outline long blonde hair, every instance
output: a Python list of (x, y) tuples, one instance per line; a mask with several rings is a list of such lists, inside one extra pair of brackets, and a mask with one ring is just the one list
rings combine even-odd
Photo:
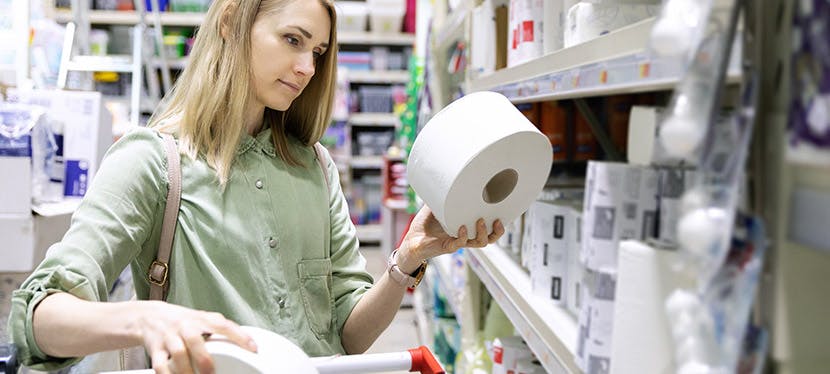
[[(252, 99), (251, 42), (251, 28), (259, 12), (281, 12), (290, 1), (309, 1), (305, 0), (214, 0), (202, 25), (198, 30), (187, 67), (178, 78), (174, 87), (165, 99), (161, 109), (151, 117), (149, 126), (165, 132), (178, 132), (181, 152), (192, 158), (202, 156), (215, 171), (221, 186), (227, 182), (240, 140), (247, 129), (243, 123), (244, 109)], [(271, 128), (273, 141), (278, 155), (290, 165), (302, 165), (289, 149), (288, 137), (293, 136), (304, 144), (311, 146), (321, 138), (329, 125), (332, 109), (336, 78), (337, 39), (336, 34), (336, 13), (330, 0), (319, 0), (329, 14), (331, 21), (329, 48), (317, 61), (314, 75), (303, 91), (283, 113), (266, 107), (262, 125)], [(224, 39), (221, 32), (224, 14), (227, 31)]]

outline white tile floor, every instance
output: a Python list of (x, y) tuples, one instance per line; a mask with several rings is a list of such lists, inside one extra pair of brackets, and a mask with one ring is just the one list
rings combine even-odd
[[(416, 317), (414, 309), (405, 307), (400, 309), (395, 318), (387, 329), (376, 341), (370, 348), (367, 353), (401, 352), (422, 345), (417, 334)], [(386, 260), (382, 250), (374, 248), (360, 249), (367, 261), (367, 269), (372, 274), (375, 279), (379, 279), (386, 267)], [(407, 373), (407, 371), (401, 371), (397, 372), (389, 372), (386, 374), (397, 373)]]

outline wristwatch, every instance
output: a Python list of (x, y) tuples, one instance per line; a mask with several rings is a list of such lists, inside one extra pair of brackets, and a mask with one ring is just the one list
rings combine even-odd
[(424, 276), (427, 265), (427, 261), (423, 260), (418, 268), (412, 274), (407, 274), (401, 271), (397, 263), (397, 249), (395, 249), (388, 259), (388, 266), (387, 270), (392, 280), (403, 286), (410, 288), (415, 288), (420, 282)]

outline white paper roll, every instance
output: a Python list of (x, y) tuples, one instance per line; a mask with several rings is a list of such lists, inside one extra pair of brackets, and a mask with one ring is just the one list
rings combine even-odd
[(673, 288), (693, 286), (693, 280), (672, 271), (672, 266), (680, 259), (678, 251), (656, 249), (639, 241), (621, 241), (620, 246), (616, 300), (614, 311), (614, 327), (611, 366), (611, 373), (665, 373), (673, 371), (674, 343), (664, 303)]
[(448, 234), (455, 236), (462, 225), (466, 225), (469, 239), (475, 238), (475, 224), (478, 218), (484, 218), (489, 233), (493, 221), (511, 222), (529, 207), (541, 191), (549, 174), (552, 161), (550, 141), (502, 94), (484, 91), (470, 94), (450, 104), (434, 116), (418, 134), (408, 160), (407, 177), (414, 190), (432, 210), (434, 215)]

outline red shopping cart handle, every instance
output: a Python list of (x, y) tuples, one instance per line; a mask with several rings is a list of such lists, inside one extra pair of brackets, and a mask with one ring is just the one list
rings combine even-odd
[(420, 347), (408, 350), (411, 356), (412, 364), (409, 372), (419, 372), (423, 374), (445, 374), (444, 369), (436, 359), (430, 350), (425, 346), (420, 346)]

